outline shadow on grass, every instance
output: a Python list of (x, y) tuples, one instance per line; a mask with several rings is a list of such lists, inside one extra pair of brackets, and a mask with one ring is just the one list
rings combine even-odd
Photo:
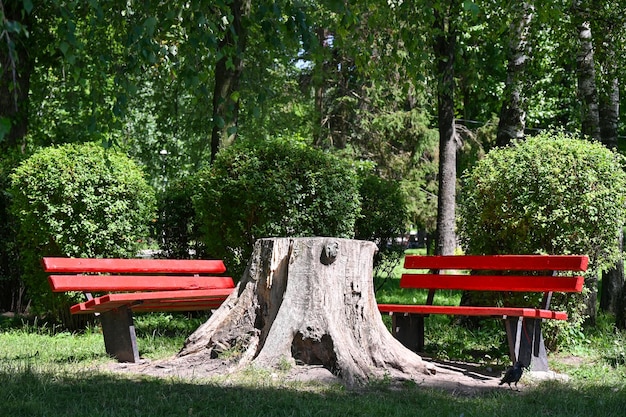
[(447, 393), (411, 386), (399, 389), (381, 385), (357, 392), (335, 388), (309, 390), (284, 388), (235, 386), (222, 383), (191, 383), (187, 381), (126, 376), (75, 369), (56, 372), (42, 372), (29, 363), (13, 364), (0, 362), (0, 416), (135, 416), (354, 416), (534, 416), (539, 415), (562, 416), (623, 416), (626, 397), (625, 388), (615, 389), (605, 386), (574, 387), (556, 383), (544, 384), (521, 393), (509, 391), (505, 389), (474, 397), (458, 397)]

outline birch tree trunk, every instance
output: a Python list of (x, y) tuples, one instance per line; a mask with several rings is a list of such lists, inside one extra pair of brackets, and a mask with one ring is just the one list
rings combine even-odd
[(580, 0), (575, 7), (575, 19), (577, 26), (579, 42), (579, 50), (577, 58), (578, 93), (580, 98), (582, 111), (581, 115), (582, 127), (582, 133), (596, 140), (600, 141), (599, 112), (598, 95), (597, 91), (594, 53), (591, 29), (588, 14), (582, 7)]
[[(595, 57), (600, 69), (599, 86), (599, 125), (601, 142), (610, 149), (617, 148), (618, 144), (619, 112), (619, 83), (616, 53), (615, 54), (616, 37), (615, 33), (621, 31), (620, 18), (616, 19), (594, 19), (592, 23), (594, 32), (594, 44), (596, 48)], [(626, 292), (621, 291), (624, 286), (624, 259), (619, 259), (612, 268), (603, 273), (600, 303), (600, 309), (605, 312), (616, 313), (620, 310), (620, 305), (626, 305), (626, 299), (621, 301), (619, 297), (626, 297)], [(619, 231), (620, 248), (623, 248), (623, 230)], [(594, 0), (593, 7), (600, 9), (602, 5)]]
[(509, 55), (503, 105), (500, 112), (496, 142), (497, 146), (505, 146), (515, 139), (520, 139), (524, 138), (525, 120), (526, 114), (524, 108), (523, 84), (524, 70), (529, 57), (528, 37), (534, 10), (534, 6), (528, 2), (522, 2), (521, 4), (513, 3), (515, 9), (510, 26), (511, 38), (509, 42)]
[(188, 338), (179, 354), (179, 358), (197, 355), (200, 362), (206, 357), (217, 358), (223, 355), (234, 356), (233, 370), (248, 365), (271, 368), (300, 365), (321, 365), (345, 381), (348, 386), (360, 385), (371, 379), (386, 376), (408, 379), (416, 379), (431, 371), (420, 357), (406, 348), (388, 332), (378, 311), (373, 289), (372, 264), (376, 246), (372, 242), (320, 237), (314, 238), (283, 238), (261, 239), (256, 243), (246, 271), (236, 289), (210, 319)]

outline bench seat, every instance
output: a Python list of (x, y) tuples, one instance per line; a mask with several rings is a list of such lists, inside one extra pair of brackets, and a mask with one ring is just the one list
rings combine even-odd
[[(545, 319), (558, 320), (568, 320), (567, 312), (550, 310), (552, 292), (581, 293), (584, 283), (584, 277), (577, 274), (586, 270), (588, 266), (588, 256), (579, 255), (478, 255), (432, 256), (406, 255), (404, 265), (406, 272), (401, 276), (400, 287), (404, 289), (419, 289), (428, 290), (428, 296), (425, 304), (378, 304), (380, 313), (392, 314), (392, 332), (403, 344), (415, 351), (422, 351), (424, 346), (424, 317), (434, 314), (493, 317), (504, 319), (512, 362), (520, 361), (526, 366), (532, 366), (536, 370), (547, 370), (547, 359), (540, 328), (541, 321)], [(456, 305), (433, 305), (436, 290), (448, 290), (517, 293), (531, 292), (544, 294), (540, 306), (478, 306)]]
[(232, 288), (225, 288), (223, 289), (196, 290), (161, 291), (107, 294), (76, 305), (72, 306), (70, 310), (72, 314), (85, 314), (99, 312), (103, 312), (126, 305), (134, 311), (173, 311), (172, 308), (181, 311), (183, 305), (188, 311), (195, 310), (204, 310), (218, 307), (232, 292)]
[(98, 314), (102, 325), (106, 351), (120, 361), (129, 362), (138, 362), (139, 358), (133, 321), (133, 312), (211, 310), (219, 307), (234, 290), (235, 284), (231, 277), (216, 275), (223, 274), (226, 270), (224, 263), (220, 260), (119, 259), (103, 259), (46, 257), (42, 259), (44, 270), (51, 274), (48, 279), (52, 291), (57, 292), (79, 291), (85, 293), (87, 300), (69, 307), (72, 314)]
[(520, 317), (540, 319), (544, 319), (567, 320), (568, 316), (566, 312), (561, 312), (543, 309), (512, 307), (491, 307), (469, 306), (452, 306), (430, 305), (406, 305), (378, 304), (379, 312), (396, 313), (401, 313), (425, 315), (436, 314), (452, 315), (497, 317), (501, 318), (514, 317)]

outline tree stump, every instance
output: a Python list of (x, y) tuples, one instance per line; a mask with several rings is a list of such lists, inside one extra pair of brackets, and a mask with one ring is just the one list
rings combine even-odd
[(406, 348), (390, 334), (382, 321), (374, 296), (372, 270), (373, 256), (377, 249), (373, 242), (334, 238), (313, 237), (309, 238), (270, 238), (257, 241), (243, 277), (233, 293), (211, 317), (188, 338), (178, 356), (188, 358), (198, 354), (200, 362), (208, 354), (211, 358), (236, 356), (233, 367), (252, 365), (267, 368), (283, 368), (287, 365), (321, 365), (340, 378), (349, 386), (359, 385), (376, 378), (423, 379), (424, 374), (433, 373), (432, 369), (417, 355)]

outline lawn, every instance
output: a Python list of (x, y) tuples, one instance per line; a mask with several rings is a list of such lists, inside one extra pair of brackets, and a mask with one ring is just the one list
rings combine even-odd
[[(247, 369), (238, 376), (188, 380), (173, 378), (159, 379), (146, 376), (133, 376), (106, 371), (107, 365), (112, 363), (105, 353), (100, 329), (96, 326), (81, 333), (70, 333), (43, 322), (26, 322), (20, 319), (0, 318), (0, 416), (208, 416), (501, 416), (623, 416), (626, 403), (626, 333), (615, 330), (610, 317), (600, 316), (598, 325), (576, 343), (550, 355), (550, 367), (571, 377), (567, 382), (531, 382), (523, 378), (524, 390), (517, 392), (504, 388), (474, 396), (461, 395), (418, 386), (412, 383), (399, 387), (386, 381), (379, 381), (356, 391), (346, 390), (343, 386), (316, 382), (288, 383), (265, 370)], [(504, 367), (508, 361), (503, 341), (504, 333), (498, 320), (488, 320), (486, 324), (472, 330), (456, 325), (447, 316), (433, 316), (428, 319), (426, 337), (426, 352), (435, 358), (467, 361), (485, 366)], [(170, 357), (180, 349), (185, 339), (206, 317), (189, 318), (183, 315), (149, 314), (136, 317), (138, 344), (143, 358), (154, 359)], [(398, 270), (388, 280), (377, 279), (378, 298), (410, 302), (426, 295), (420, 293), (396, 293)], [(442, 295), (453, 302), (458, 293), (450, 292)]]

